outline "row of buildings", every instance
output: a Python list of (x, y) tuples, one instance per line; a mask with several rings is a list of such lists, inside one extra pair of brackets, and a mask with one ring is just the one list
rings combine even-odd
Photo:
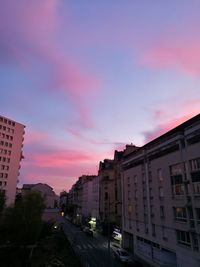
[(86, 175), (79, 177), (77, 181), (72, 187), (68, 194), (68, 205), (73, 207), (73, 220), (77, 223), (81, 223), (89, 219), (92, 227), (98, 222), (101, 226), (112, 222), (117, 227), (122, 231), (122, 243), (123, 247), (131, 251), (137, 256), (150, 264), (154, 266), (169, 267), (185, 267), (187, 266), (200, 267), (200, 114), (141, 147), (137, 147), (133, 145), (127, 145), (124, 151), (115, 151), (113, 160), (106, 159), (99, 163), (99, 167), (98, 174), (90, 176)]
[(37, 191), (41, 193), (45, 200), (45, 204), (47, 208), (53, 208), (57, 205), (58, 201), (58, 197), (50, 186), (41, 183), (35, 184), (27, 184), (23, 185), (22, 190), (17, 188), (18, 178), (20, 174), (20, 167), (21, 169), (20, 161), (24, 158), (23, 153), (23, 145), (25, 130), (25, 126), (17, 122), (5, 117), (0, 116), (0, 191), (4, 192), (6, 196), (6, 205), (9, 205), (15, 202), (16, 194), (27, 194), (28, 192)]

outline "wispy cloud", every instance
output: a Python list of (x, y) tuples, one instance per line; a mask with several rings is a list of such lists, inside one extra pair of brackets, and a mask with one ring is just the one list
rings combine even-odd
[(59, 1), (55, 0), (37, 0), (31, 1), (21, 0), (17, 1), (3, 0), (0, 3), (0, 23), (1, 27), (0, 32), (0, 62), (4, 64), (10, 64), (20, 68), (34, 76), (35, 71), (39, 65), (42, 70), (44, 78), (48, 76), (48, 81), (46, 81), (46, 90), (62, 90), (66, 95), (66, 99), (70, 100), (78, 114), (79, 118), (77, 121), (83, 127), (92, 127), (92, 120), (90, 115), (90, 111), (87, 98), (91, 95), (95, 95), (95, 91), (97, 91), (100, 82), (95, 77), (95, 76), (85, 69), (82, 68), (80, 64), (62, 54), (57, 43), (57, 32), (56, 30), (60, 22), (59, 17)]
[(200, 76), (200, 39), (196, 38), (191, 39), (187, 40), (177, 40), (175, 36), (171, 41), (165, 40), (157, 40), (156, 44), (152, 47), (147, 48), (144, 52), (141, 58), (141, 63), (148, 66), (153, 69), (173, 69), (184, 72), (184, 73), (195, 76), (199, 78)]
[(151, 130), (143, 132), (144, 139), (145, 143), (146, 143), (156, 138), (177, 126), (191, 118), (199, 113), (200, 109), (199, 108), (200, 99), (194, 99), (196, 100), (184, 101), (180, 101), (175, 104), (175, 103), (172, 104), (177, 106), (174, 108), (172, 108), (171, 105), (167, 105), (161, 109), (158, 109), (153, 112), (152, 120), (153, 122), (154, 128)]

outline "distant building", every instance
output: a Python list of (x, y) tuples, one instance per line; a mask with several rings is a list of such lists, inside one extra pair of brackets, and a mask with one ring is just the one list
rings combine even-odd
[(175, 267), (177, 266), (186, 267), (190, 266), (195, 267), (200, 267), (200, 114), (191, 119), (129, 154), (123, 156), (123, 176), (122, 180), (123, 190), (123, 246), (153, 266), (162, 267), (166, 266)]
[(98, 172), (99, 180), (99, 206), (100, 218), (101, 222), (106, 222), (104, 223), (111, 222), (115, 222), (115, 188), (114, 183), (115, 185), (114, 161), (110, 159), (104, 159), (104, 161), (99, 163), (99, 168)]
[(23, 157), (22, 151), (24, 138), (23, 138), (25, 126), (6, 117), (0, 116), (0, 190), (5, 192), (7, 200), (6, 203), (7, 205), (11, 204), (15, 201), (16, 191), (19, 173), (20, 166), (20, 162)]
[(58, 206), (58, 202), (59, 198), (58, 197), (50, 186), (46, 184), (40, 183), (36, 184), (24, 184), (21, 191), (22, 195), (22, 196), (31, 192), (35, 191), (39, 192), (42, 196), (43, 198), (44, 196), (45, 204), (46, 208), (54, 208)]
[(75, 184), (74, 184), (69, 192), (69, 204), (73, 205), (74, 209), (73, 219), (74, 223), (78, 224), (82, 223), (85, 224), (91, 217), (95, 217), (97, 220), (99, 217), (99, 190), (98, 177), (94, 175), (82, 175)]

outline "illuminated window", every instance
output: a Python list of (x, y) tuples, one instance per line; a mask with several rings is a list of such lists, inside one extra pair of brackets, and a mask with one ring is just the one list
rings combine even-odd
[(174, 209), (174, 218), (176, 221), (187, 222), (187, 217), (186, 208), (176, 207)]
[(159, 168), (157, 171), (157, 176), (159, 181), (163, 181), (162, 169)]

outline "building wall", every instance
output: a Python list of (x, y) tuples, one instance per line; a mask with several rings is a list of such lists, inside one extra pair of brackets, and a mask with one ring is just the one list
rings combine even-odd
[(92, 182), (92, 203), (91, 201), (92, 207), (92, 217), (97, 218), (95, 219), (99, 219), (99, 178), (98, 176), (94, 176)]
[(139, 257), (156, 266), (178, 266), (182, 267), (191, 266), (195, 267), (200, 266), (200, 179), (200, 117), (198, 116), (191, 120), (157, 139), (144, 146), (127, 158), (124, 158), (123, 167), (123, 229), (124, 235), (123, 245), (134, 252)]
[(113, 160), (109, 160), (105, 159), (104, 162), (100, 162), (99, 173), (98, 172), (99, 180), (99, 199), (100, 219), (102, 221), (108, 221), (115, 222), (115, 182), (114, 175)]
[(44, 199), (46, 208), (54, 208), (56, 203), (58, 203), (59, 198), (58, 197), (50, 186), (46, 184), (40, 183), (36, 184), (29, 184), (23, 185), (22, 190), (22, 195), (24, 195), (34, 191), (39, 192)]
[(83, 188), (82, 193), (82, 214), (85, 218), (90, 217), (91, 217), (92, 213), (92, 202), (93, 198), (92, 189), (92, 184), (93, 176), (82, 176), (83, 180), (82, 184)]
[(7, 118), (0, 116), (0, 186), (1, 190), (5, 190), (6, 195), (7, 199), (7, 205), (12, 204), (15, 200), (17, 183), (19, 174), (20, 164), (22, 157), (23, 138), (25, 126), (21, 124)]

